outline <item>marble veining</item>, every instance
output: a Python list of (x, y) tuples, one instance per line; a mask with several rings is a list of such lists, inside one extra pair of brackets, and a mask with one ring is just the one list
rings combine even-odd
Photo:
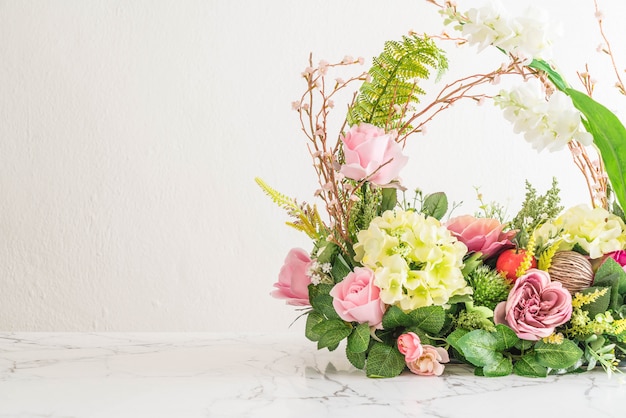
[(543, 380), (513, 376), (498, 378), (475, 377), (470, 369), (462, 365), (448, 365), (442, 377), (419, 377), (407, 372), (395, 379), (369, 379), (346, 360), (340, 348), (336, 352), (320, 351), (303, 336), (292, 334), (128, 333), (0, 333), (0, 417), (261, 417), (479, 417), (622, 417), (626, 416), (626, 376), (616, 375), (609, 379), (601, 369), (578, 375), (551, 376)]

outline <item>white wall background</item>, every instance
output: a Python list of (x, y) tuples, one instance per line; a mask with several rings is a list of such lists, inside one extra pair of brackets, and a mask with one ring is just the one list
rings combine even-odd
[[(303, 85), (299, 75), (310, 53), (333, 62), (347, 54), (369, 58), (379, 53), (385, 40), (396, 39), (409, 30), (439, 33), (441, 21), (434, 7), (421, 0), (397, 0), (384, 3), (372, 0), (172, 1), (72, 0), (34, 1), (0, 0), (0, 330), (44, 331), (285, 331), (298, 312), (268, 296), (286, 253), (294, 245), (310, 249), (308, 238), (283, 225), (287, 218), (256, 186), (252, 178), (259, 176), (278, 189), (301, 200), (310, 200), (317, 183), (290, 102), (300, 95)], [(513, 215), (523, 196), (526, 177), (542, 192), (557, 175), (566, 205), (587, 201), (583, 180), (565, 153), (536, 155), (490, 105), (479, 108), (467, 102), (430, 124), (428, 135), (415, 137), (407, 149), (411, 159), (403, 177), (406, 185), (430, 192), (444, 189), (452, 200), (465, 202), (463, 208), (472, 213), (476, 206), (474, 186), (480, 186), (485, 198), (508, 204)], [(598, 96), (617, 110), (626, 103), (614, 94), (607, 59), (594, 51), (600, 40), (593, 15), (593, 1), (549, 0), (541, 3), (563, 26), (565, 36), (557, 44), (556, 59), (569, 80), (575, 84), (575, 72), (589, 63), (598, 81)], [(452, 76), (498, 66), (498, 54), (451, 50)], [(626, 2), (599, 0), (607, 16), (606, 26), (625, 67), (626, 54), (621, 17), (626, 13)], [(516, 11), (534, 2), (504, 1)], [(462, 10), (483, 2), (458, 0)], [(301, 322), (291, 329), (300, 332)]]

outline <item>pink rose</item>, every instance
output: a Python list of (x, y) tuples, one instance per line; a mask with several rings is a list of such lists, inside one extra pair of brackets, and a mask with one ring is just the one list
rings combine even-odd
[(408, 332), (399, 336), (397, 340), (397, 344), (399, 352), (405, 356), (405, 361), (408, 363), (417, 360), (423, 353), (423, 347), (420, 340), (419, 336), (412, 332)]
[(333, 306), (341, 319), (350, 322), (367, 323), (371, 326), (381, 327), (382, 318), (384, 313), (384, 305), (380, 298), (380, 288), (374, 285), (374, 274), (372, 270), (368, 268), (361, 268), (357, 267), (331, 289), (330, 294), (333, 298)]
[(614, 260), (626, 271), (626, 251), (624, 250), (617, 250), (606, 255)]
[(352, 127), (342, 139), (344, 146), (343, 150), (345, 158), (345, 163), (341, 168), (341, 173), (350, 179), (357, 180), (367, 179), (372, 183), (378, 185), (387, 185), (398, 177), (400, 170), (406, 165), (408, 158), (402, 154), (402, 149), (391, 134), (386, 134), (384, 130), (370, 124), (362, 123)]
[(443, 373), (444, 369), (443, 363), (449, 363), (449, 356), (446, 350), (441, 347), (436, 347), (429, 345), (423, 345), (423, 354), (418, 358), (412, 362), (407, 361), (407, 365), (410, 371), (418, 375), (427, 376), (439, 376)]
[(510, 240), (517, 234), (515, 230), (502, 233), (502, 231), (505, 226), (496, 219), (488, 218), (476, 218), (471, 215), (463, 215), (450, 219), (446, 224), (447, 228), (457, 239), (465, 244), (468, 248), (468, 252), (480, 252), (483, 254), (482, 258), (486, 259), (504, 250), (515, 246)]
[(298, 248), (293, 248), (287, 255), (279, 274), (279, 281), (273, 285), (278, 289), (271, 293), (274, 298), (285, 299), (287, 304), (297, 306), (304, 306), (309, 305), (308, 286), (311, 282), (310, 277), (306, 274), (311, 262), (311, 259), (306, 251)]
[(527, 273), (517, 279), (508, 296), (507, 301), (498, 303), (494, 311), (494, 323), (499, 324), (504, 324), (513, 329), (519, 338), (534, 341), (552, 334), (557, 326), (564, 324), (570, 319), (572, 312), (572, 299), (568, 290), (564, 288), (560, 282), (550, 280), (550, 276), (547, 272), (535, 269), (529, 269)]

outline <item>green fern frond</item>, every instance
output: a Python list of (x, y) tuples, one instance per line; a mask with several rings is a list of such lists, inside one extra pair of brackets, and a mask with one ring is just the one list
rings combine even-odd
[[(426, 93), (417, 85), (418, 79), (426, 79), (430, 76), (431, 70), (436, 70), (438, 79), (448, 67), (448, 63), (443, 51), (439, 49), (430, 38), (414, 35), (403, 37), (402, 41), (387, 41), (381, 54), (373, 60), (373, 64), (369, 71), (370, 81), (364, 82), (354, 103), (348, 112), (348, 124), (352, 125), (364, 122), (369, 123), (387, 130), (400, 128), (402, 124), (402, 112), (394, 112), (394, 106), (398, 106), (402, 109), (408, 109), (410, 105), (419, 103), (418, 96)], [(404, 126), (399, 134), (412, 128), (408, 126)]]
[(289, 197), (283, 194), (272, 188), (260, 178), (256, 177), (255, 181), (272, 200), (279, 206), (284, 209), (288, 210), (299, 209), (295, 199)]
[(296, 219), (294, 222), (286, 222), (287, 225), (292, 227), (297, 230), (304, 232), (312, 239), (317, 240), (325, 236), (327, 229), (315, 205), (311, 206), (305, 203), (298, 204), (296, 200), (281, 193), (271, 187), (261, 179), (257, 177), (255, 181), (272, 200), (279, 206), (287, 211), (290, 216)]

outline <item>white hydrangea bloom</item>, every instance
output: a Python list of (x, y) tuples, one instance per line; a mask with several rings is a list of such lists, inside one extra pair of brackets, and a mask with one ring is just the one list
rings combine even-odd
[(563, 249), (570, 249), (577, 245), (587, 251), (592, 259), (598, 258), (605, 254), (615, 251), (624, 249), (626, 246), (626, 226), (620, 217), (612, 214), (601, 207), (591, 208), (588, 205), (582, 204), (569, 209), (556, 219), (554, 223), (555, 226), (565, 231), (564, 239), (565, 243)]
[(380, 296), (384, 303), (397, 306), (407, 312), (423, 306), (438, 305), (445, 305), (452, 296), (472, 293), (462, 274), (463, 258), (467, 251), (467, 247), (455, 238), (437, 219), (412, 211), (395, 210), (386, 212), (372, 220), (368, 229), (360, 231), (357, 236), (358, 240), (354, 247), (357, 261), (370, 268), (375, 272), (375, 284), (381, 289)]
[(502, 90), (494, 99), (495, 104), (503, 109), (505, 118), (513, 124), (515, 133), (523, 133), (526, 140), (538, 151), (545, 149), (552, 151), (561, 150), (573, 139), (584, 145), (590, 145), (594, 138), (581, 127), (581, 114), (574, 106), (570, 98), (560, 91), (555, 91), (546, 101), (539, 81), (531, 80), (509, 91)]

